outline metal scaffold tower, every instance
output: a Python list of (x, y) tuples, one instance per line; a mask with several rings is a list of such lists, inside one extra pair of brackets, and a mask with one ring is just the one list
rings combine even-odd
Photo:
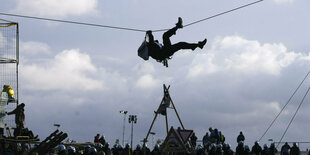
[[(4, 85), (7, 85), (11, 86), (14, 91), (15, 97), (14, 96), (15, 99), (9, 102), (9, 103), (6, 107), (6, 111), (11, 111), (16, 108), (16, 107), (18, 103), (18, 75), (19, 53), (19, 38), (18, 23), (9, 21), (7, 20), (0, 19), (0, 82), (1, 92), (2, 90)], [(11, 115), (6, 117), (6, 122), (7, 126), (9, 126), (14, 127), (15, 125), (14, 121), (14, 117), (15, 116)]]

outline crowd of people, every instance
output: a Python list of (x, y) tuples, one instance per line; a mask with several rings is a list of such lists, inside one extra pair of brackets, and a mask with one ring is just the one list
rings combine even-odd
[[(194, 132), (186, 146), (186, 151), (179, 153), (173, 153), (175, 154), (188, 155), (186, 154), (195, 155), (277, 155), (301, 155), (301, 152), (299, 148), (297, 143), (295, 143), (291, 146), (286, 142), (278, 151), (275, 143), (271, 143), (269, 147), (266, 143), (262, 146), (256, 141), (252, 147), (250, 147), (244, 143), (245, 137), (241, 131), (236, 140), (237, 144), (235, 149), (231, 148), (231, 145), (225, 142), (225, 137), (222, 132), (216, 129), (209, 128), (209, 132), (206, 132), (202, 139), (202, 143), (197, 145), (197, 138)], [(94, 138), (94, 142), (85, 144), (69, 143), (64, 143), (59, 145), (52, 150), (51, 150), (50, 154), (67, 155), (169, 155), (172, 153), (167, 153), (162, 150), (162, 144), (157, 144), (151, 149), (145, 144), (143, 145), (137, 144), (136, 147), (131, 147), (128, 143), (124, 146), (120, 145), (118, 139), (112, 147), (109, 144), (105, 139), (104, 135), (97, 134)], [(308, 154), (310, 155), (310, 150)]]
[[(241, 131), (238, 136), (236, 141), (238, 145), (235, 149), (231, 148), (231, 144), (225, 143), (225, 137), (222, 132), (216, 129), (209, 128), (209, 132), (208, 132), (203, 136), (202, 143), (197, 145), (197, 138), (194, 132), (187, 145), (187, 152), (179, 153), (180, 154), (210, 155), (275, 155), (276, 153), (282, 155), (302, 155), (296, 142), (291, 147), (287, 142), (281, 147), (281, 151), (276, 149), (275, 143), (271, 143), (269, 147), (266, 143), (262, 147), (257, 140), (251, 148), (244, 143), (245, 137)], [(91, 155), (96, 154), (103, 155), (101, 154), (112, 155), (163, 155), (168, 154), (161, 151), (161, 144), (156, 144), (152, 150), (145, 145), (138, 144), (135, 148), (131, 148), (129, 144), (127, 144), (123, 147), (117, 141), (111, 149), (102, 134), (101, 138), (98, 133), (94, 138), (94, 146), (87, 145), (82, 147), (75, 148), (69, 145), (66, 150), (64, 146), (60, 145), (56, 150), (58, 154), (66, 154), (70, 155), (81, 154), (89, 154)]]

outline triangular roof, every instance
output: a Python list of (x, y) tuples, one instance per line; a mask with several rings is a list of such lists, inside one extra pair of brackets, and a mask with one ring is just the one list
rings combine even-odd
[(185, 144), (184, 144), (182, 139), (178, 131), (176, 130), (172, 127), (171, 127), (167, 135), (167, 136), (164, 141), (164, 145), (162, 147), (162, 151), (165, 152), (181, 152), (186, 150)]
[(189, 139), (193, 134), (193, 130), (187, 130), (178, 128), (178, 130), (177, 131), (181, 138), (184, 144), (186, 144)]

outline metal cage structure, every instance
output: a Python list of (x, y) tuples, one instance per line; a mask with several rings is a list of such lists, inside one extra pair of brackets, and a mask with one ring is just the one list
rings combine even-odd
[[(12, 87), (14, 91), (15, 96), (15, 100), (14, 101), (9, 103), (6, 107), (6, 111), (11, 111), (17, 107), (19, 99), (18, 84), (18, 76), (19, 54), (19, 37), (18, 24), (17, 22), (13, 22), (6, 20), (0, 19), (0, 86), (3, 87), (4, 85), (8, 85)], [(7, 116), (6, 117), (6, 125), (10, 127), (15, 127), (14, 116), (10, 115), (9, 115)]]

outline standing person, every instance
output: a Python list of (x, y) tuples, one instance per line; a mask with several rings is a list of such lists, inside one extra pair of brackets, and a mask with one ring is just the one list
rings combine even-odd
[(109, 144), (107, 141), (104, 146), (103, 150), (105, 154), (106, 155), (111, 155), (112, 153), (111, 154), (111, 149), (109, 148)]
[(261, 145), (260, 147), (259, 142), (255, 141), (254, 147), (253, 145), (251, 152), (252, 152), (252, 154), (256, 155), (260, 155), (262, 150)]
[(213, 142), (210, 146), (210, 148), (208, 152), (208, 155), (216, 155), (216, 144), (214, 143)]
[(217, 128), (214, 129), (214, 130), (216, 142), (216, 144), (220, 144), (220, 136), (219, 132)]
[(174, 53), (182, 49), (189, 49), (194, 50), (198, 47), (202, 49), (206, 43), (208, 41), (205, 39), (197, 43), (193, 43), (181, 42), (174, 44), (171, 43), (170, 38), (173, 35), (175, 35), (177, 30), (184, 27), (183, 26), (182, 18), (179, 17), (175, 27), (174, 27), (163, 34), (163, 45), (161, 44), (156, 40), (154, 40), (154, 35), (153, 37), (152, 31), (147, 31), (148, 41), (147, 45), (148, 49), (148, 54), (154, 59), (160, 62), (170, 58)]
[(196, 148), (197, 137), (194, 132), (193, 133), (190, 139), (191, 144), (193, 148)]
[(237, 143), (239, 144), (240, 141), (243, 141), (244, 143), (245, 138), (241, 130), (240, 133), (237, 138)]
[(122, 155), (132, 155), (132, 151), (129, 144), (128, 143), (125, 145), (125, 149), (124, 147)]
[(228, 144), (227, 143), (224, 151), (224, 155), (233, 155), (233, 150), (232, 150), (230, 145)]
[(24, 128), (24, 124), (25, 118), (24, 109), (25, 105), (26, 104), (22, 103), (16, 107), (13, 111), (7, 113), (8, 115), (15, 114), (15, 118), (16, 128), (14, 130), (14, 135), (15, 137), (18, 136), (22, 135), (22, 131)]
[(244, 155), (251, 155), (251, 153), (250, 149), (248, 145), (245, 145), (244, 147), (245, 151), (244, 149)]
[(98, 133), (94, 138), (94, 143), (99, 143), (99, 139), (100, 135)]
[[(137, 144), (136, 148), (133, 152), (133, 155), (143, 155), (143, 150), (142, 152), (141, 145), (139, 144)], [(114, 155), (114, 154), (113, 153), (113, 155)]]
[(269, 155), (275, 155), (278, 151), (276, 148), (274, 143), (271, 143), (269, 150)]
[(0, 93), (0, 138), (2, 138), (4, 133), (5, 124), (5, 120), (6, 112), (5, 112), (7, 104), (8, 104), (8, 93), (4, 91), (3, 91), (1, 92)]
[(221, 131), (219, 131), (220, 139), (221, 144), (224, 144), (225, 140), (225, 136), (223, 135)]
[(202, 142), (203, 140), (203, 145), (205, 149), (209, 149), (208, 148), (211, 143), (210, 137), (208, 132), (206, 132), (205, 137), (204, 135)]
[(261, 155), (269, 155), (269, 151), (268, 146), (267, 144), (264, 144), (263, 149), (261, 153)]
[(216, 151), (216, 155), (224, 155), (224, 153), (223, 149), (222, 144), (218, 144), (217, 147)]
[(236, 155), (244, 155), (245, 149), (244, 150), (244, 145), (243, 141), (241, 141), (237, 144), (239, 145), (236, 147)]
[(208, 132), (205, 132), (207, 133), (203, 136), (202, 141), (203, 146), (205, 149), (209, 149), (210, 143), (211, 145), (211, 140)]
[(105, 142), (106, 143), (104, 135), (102, 133), (102, 135), (99, 139), (99, 143), (100, 143), (104, 146), (105, 146)]
[(151, 153), (151, 155), (161, 155), (161, 153), (159, 149), (159, 144), (156, 144)]
[(289, 155), (289, 152), (291, 148), (287, 142), (281, 147), (281, 155)]
[(292, 146), (290, 151), (290, 155), (300, 155), (300, 150), (296, 142), (292, 144), (294, 145)]
[(22, 103), (16, 107), (13, 111), (7, 113), (8, 115), (15, 114), (15, 118), (16, 128), (24, 128), (24, 124), (25, 118), (24, 109), (25, 105), (26, 104)]

